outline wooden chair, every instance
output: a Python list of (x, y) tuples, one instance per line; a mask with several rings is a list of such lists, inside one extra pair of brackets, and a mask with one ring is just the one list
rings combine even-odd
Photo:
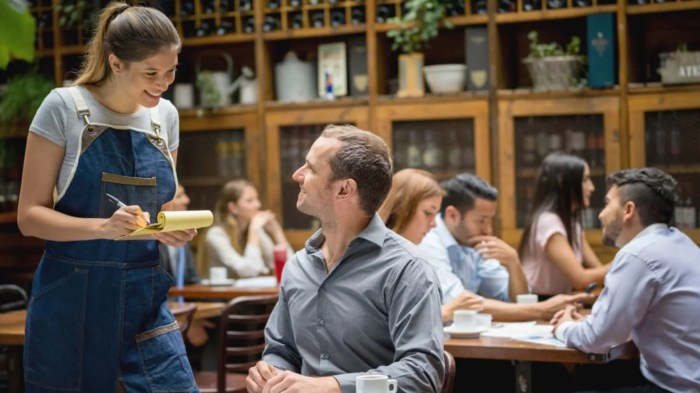
[(270, 314), (277, 301), (277, 295), (266, 295), (264, 296), (247, 296), (235, 298), (228, 303), (221, 315), (218, 338), (217, 359), (217, 372), (195, 372), (195, 380), (202, 393), (246, 393), (246, 386), (245, 381), (248, 370), (260, 360), (265, 346), (264, 335), (264, 329)]
[(445, 371), (445, 376), (443, 385), (441, 393), (452, 393), (455, 377), (456, 368), (455, 361), (454, 357), (448, 351), (444, 351)]
[(174, 317), (178, 323), (183, 339), (183, 340), (187, 341), (187, 334), (188, 330), (192, 323), (194, 315), (198, 306), (194, 303), (185, 303), (180, 307), (176, 308), (173, 312)]

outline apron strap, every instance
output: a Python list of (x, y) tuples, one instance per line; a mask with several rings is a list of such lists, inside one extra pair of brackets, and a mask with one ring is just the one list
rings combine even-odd
[(155, 132), (157, 137), (161, 139), (160, 133), (161, 125), (160, 118), (157, 106), (155, 107), (150, 108), (151, 126), (153, 131)]
[(84, 100), (77, 86), (72, 86), (68, 88), (68, 90), (72, 97), (77, 110), (78, 116), (83, 118), (86, 125), (90, 125), (89, 119), (90, 113), (89, 109)]

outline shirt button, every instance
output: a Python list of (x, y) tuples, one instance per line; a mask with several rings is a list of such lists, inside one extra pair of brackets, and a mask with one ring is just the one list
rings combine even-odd
[(324, 326), (326, 322), (325, 320), (321, 319), (319, 321), (319, 325)]
[(330, 355), (326, 353), (323, 353), (321, 356), (322, 359), (324, 360), (328, 360), (330, 357)]

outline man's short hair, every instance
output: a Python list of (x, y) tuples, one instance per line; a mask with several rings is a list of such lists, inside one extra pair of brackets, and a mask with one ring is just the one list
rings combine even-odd
[(361, 208), (367, 213), (373, 216), (386, 197), (391, 186), (392, 174), (392, 165), (388, 147), (381, 138), (374, 134), (351, 125), (328, 125), (320, 136), (340, 141), (341, 145), (334, 155), (330, 158), (330, 165), (332, 172), (331, 181), (351, 178), (357, 183)]
[(621, 205), (630, 201), (635, 204), (641, 223), (645, 227), (655, 223), (670, 224), (673, 214), (677, 197), (675, 191), (677, 181), (667, 173), (657, 168), (638, 168), (617, 171), (607, 176), (606, 183), (610, 186), (614, 185), (618, 187), (620, 196)]
[(497, 189), (478, 176), (467, 173), (462, 173), (441, 183), (441, 187), (445, 190), (446, 193), (442, 201), (440, 212), (443, 218), (445, 211), (448, 206), (454, 206), (462, 214), (472, 209), (477, 198), (493, 201), (497, 201), (498, 193)]

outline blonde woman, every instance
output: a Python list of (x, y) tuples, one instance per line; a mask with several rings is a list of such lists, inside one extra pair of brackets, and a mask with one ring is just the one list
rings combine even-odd
[(216, 207), (214, 225), (207, 231), (204, 246), (205, 254), (204, 259), (207, 263), (207, 267), (203, 273), (207, 275), (209, 267), (222, 266), (227, 267), (230, 276), (238, 278), (244, 278), (270, 274), (274, 272), (273, 249), (275, 245), (285, 245), (288, 249), (288, 254), (292, 253), (282, 228), (271, 211), (261, 211), (261, 205), (255, 185), (246, 180), (240, 179), (227, 182), (222, 189)]

